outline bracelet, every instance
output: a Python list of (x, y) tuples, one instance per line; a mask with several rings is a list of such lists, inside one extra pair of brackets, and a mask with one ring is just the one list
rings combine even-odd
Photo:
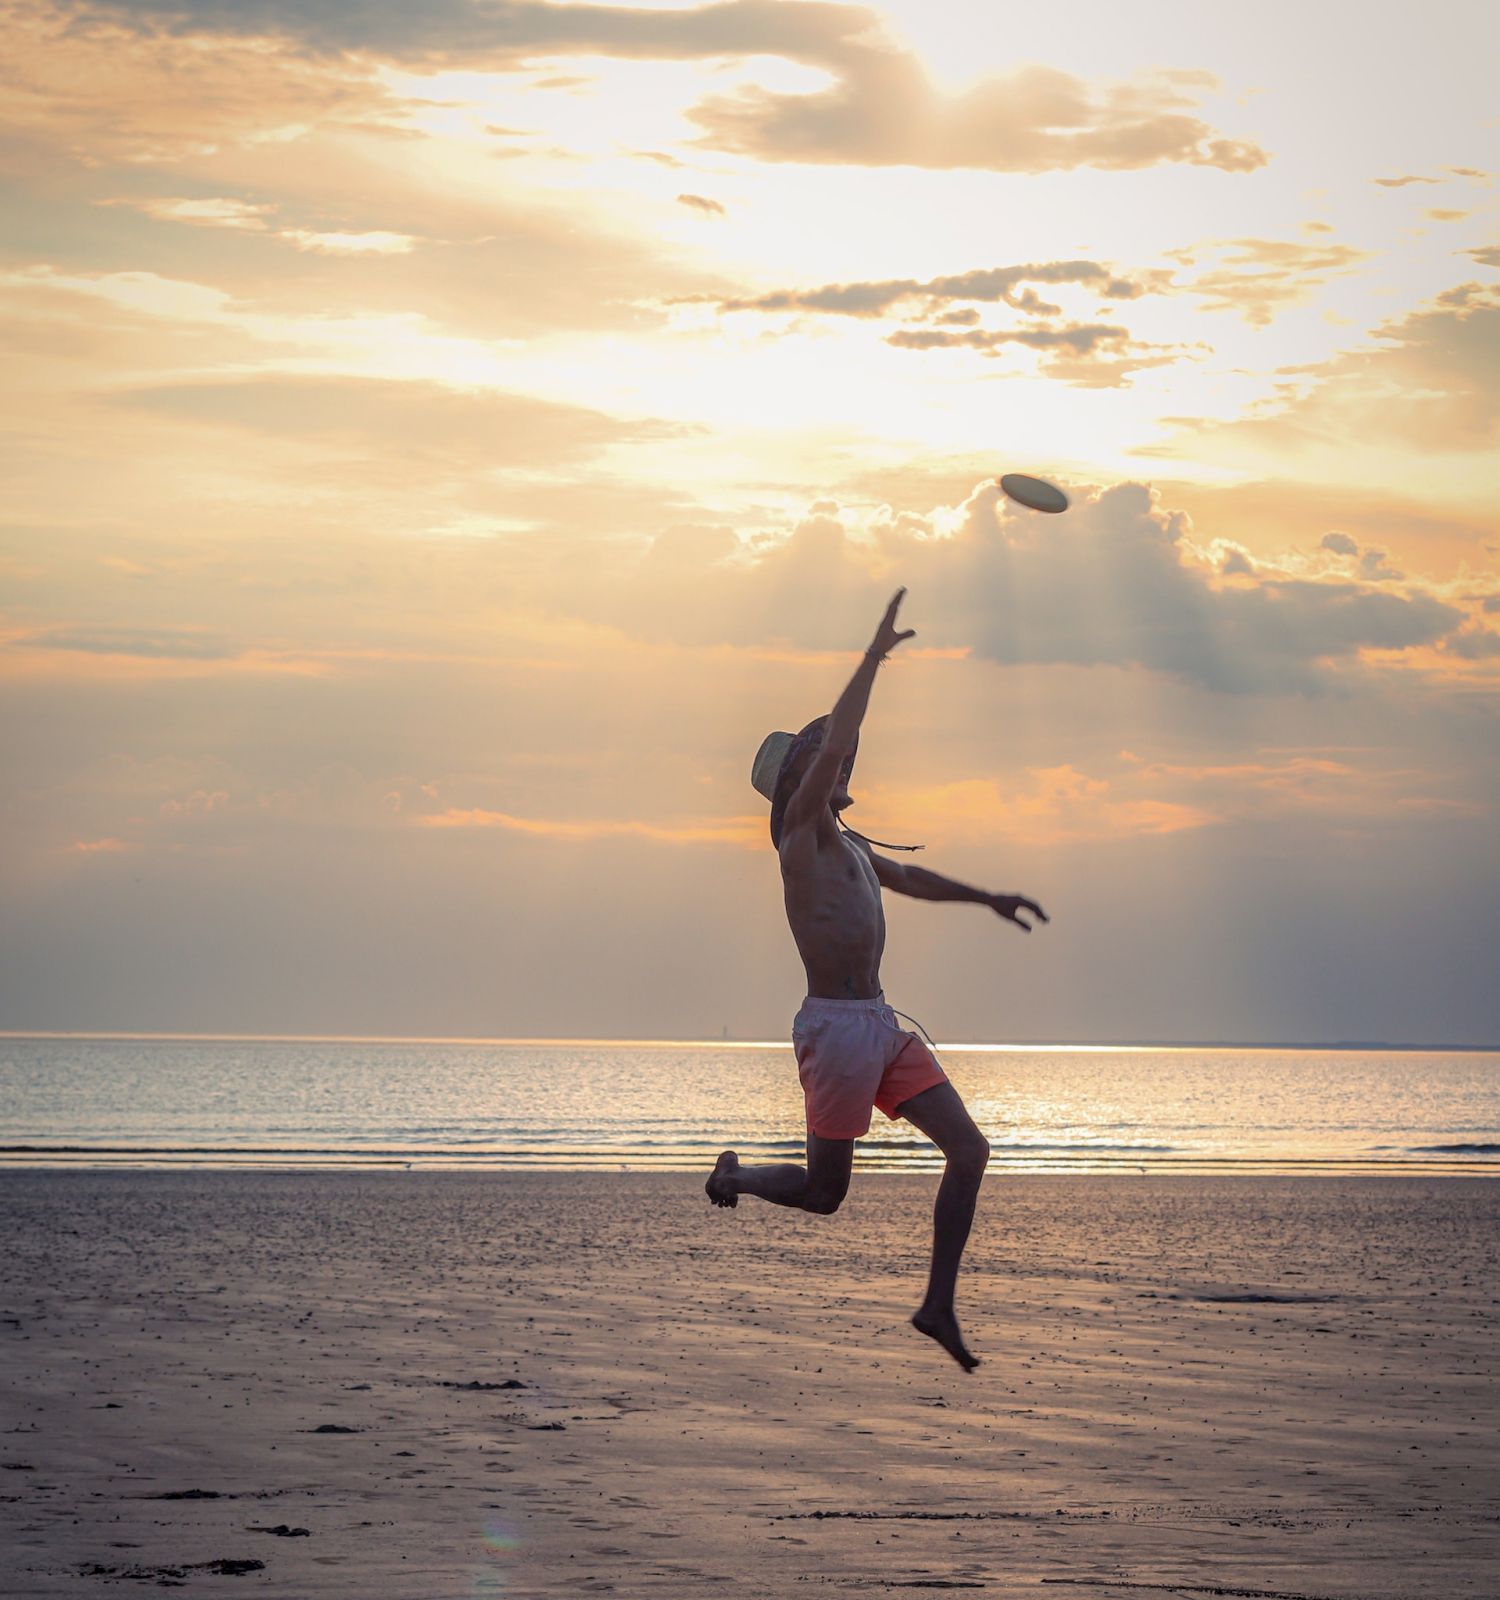
[(887, 659), (886, 653), (876, 651), (871, 647), (864, 652), (865, 657), (875, 659), (878, 665), (883, 665)]

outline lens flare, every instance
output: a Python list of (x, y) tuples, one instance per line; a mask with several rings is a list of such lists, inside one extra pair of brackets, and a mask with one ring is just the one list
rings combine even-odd
[(494, 1517), (486, 1520), (483, 1535), (483, 1541), (487, 1549), (499, 1553), (508, 1553), (518, 1548), (520, 1543), (519, 1534), (515, 1524), (503, 1518)]

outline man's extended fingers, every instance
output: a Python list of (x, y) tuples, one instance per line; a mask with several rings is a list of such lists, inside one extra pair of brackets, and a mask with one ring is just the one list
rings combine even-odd
[(995, 910), (1005, 919), (1013, 922), (1016, 926), (1029, 933), (1032, 929), (1032, 925), (1022, 921), (1018, 913), (1023, 910), (1035, 916), (1044, 924), (1050, 920), (1040, 906), (1035, 902), (1020, 896), (999, 897), (993, 902)]

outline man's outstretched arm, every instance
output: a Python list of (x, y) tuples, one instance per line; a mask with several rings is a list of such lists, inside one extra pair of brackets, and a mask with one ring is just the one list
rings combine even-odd
[(1050, 920), (1039, 904), (1023, 896), (991, 893), (962, 883), (922, 867), (893, 862), (870, 851), (870, 857), (882, 887), (912, 898), (932, 901), (985, 904), (1028, 933), (1033, 925), (1022, 920), (1019, 913), (1026, 912), (1044, 924)]
[(871, 644), (831, 712), (821, 748), (805, 774), (788, 807), (786, 825), (790, 830), (817, 818), (827, 806), (840, 769), (854, 743), (868, 707), (870, 693), (878, 667), (896, 645), (913, 636), (916, 630), (898, 630), (895, 626), (896, 615), (906, 592), (902, 587), (891, 600)]

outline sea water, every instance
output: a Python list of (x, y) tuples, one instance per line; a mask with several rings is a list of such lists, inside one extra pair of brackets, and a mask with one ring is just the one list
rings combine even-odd
[[(794, 1160), (803, 1147), (803, 1111), (795, 1064), (787, 1043), (442, 1041), (0, 1037), (0, 1160), (8, 1163), (465, 1166), (691, 1170), (705, 1167), (727, 1146), (747, 1160)], [(1500, 1172), (1500, 1053), (1444, 1050), (1034, 1047), (941, 1046), (943, 1065), (993, 1146), (992, 1167), (1023, 1170)], [(932, 1166), (941, 1159), (909, 1124), (877, 1114), (855, 1157), (862, 1166), (892, 1169)]]

